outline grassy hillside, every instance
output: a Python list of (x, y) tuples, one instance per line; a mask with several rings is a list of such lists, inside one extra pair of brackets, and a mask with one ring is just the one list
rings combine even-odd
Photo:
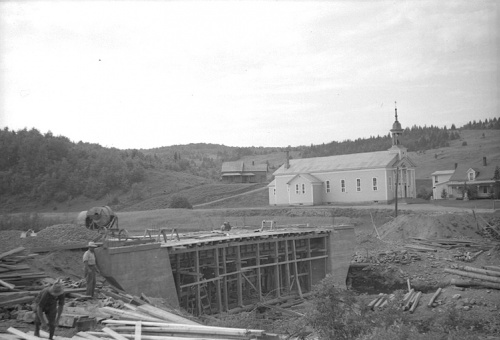
[(482, 164), (482, 158), (487, 157), (489, 164), (496, 164), (500, 165), (500, 130), (462, 130), (460, 133), (461, 138), (451, 142), (449, 147), (429, 150), (422, 152), (414, 152), (410, 153), (410, 157), (414, 160), (417, 165), (416, 174), (417, 179), (430, 179), (433, 172), (440, 170), (453, 170), (455, 163), (461, 164), (468, 163)]

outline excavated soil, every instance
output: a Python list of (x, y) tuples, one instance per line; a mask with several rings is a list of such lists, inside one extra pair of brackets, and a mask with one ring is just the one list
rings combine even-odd
[[(471, 318), (479, 319), (495, 317), (498, 321), (498, 328), (500, 333), (500, 290), (473, 287), (467, 288), (458, 288), (450, 284), (451, 280), (460, 278), (444, 272), (445, 268), (460, 266), (469, 266), (480, 268), (487, 265), (500, 266), (500, 244), (498, 240), (487, 238), (483, 232), (487, 222), (500, 232), (500, 214), (483, 214), (477, 217), (472, 213), (422, 212), (407, 212), (395, 218), (386, 218), (386, 214), (380, 214), (380, 218), (372, 219), (369, 213), (354, 209), (355, 213), (336, 215), (335, 219), (355, 226), (356, 240), (355, 249), (352, 260), (366, 265), (356, 267), (352, 266), (348, 276), (348, 285), (351, 289), (360, 293), (360, 298), (369, 301), (380, 293), (391, 293), (397, 290), (408, 290), (408, 281), (412, 287), (423, 292), (421, 303), (413, 315), (414, 318), (427, 318), (438, 314), (448, 305), (465, 310)], [(0, 231), (0, 253), (21, 246), (31, 249), (50, 246), (78, 244), (99, 239), (100, 235), (96, 232), (74, 225), (54, 225), (41, 231), (34, 237), (21, 238), (21, 231)], [(32, 268), (45, 271), (51, 277), (69, 277), (76, 279), (82, 276), (81, 258), (83, 250), (43, 253), (28, 261)], [(475, 251), (466, 247), (420, 252), (411, 250), (406, 247), (414, 238), (429, 239), (469, 240), (490, 245), (471, 262), (459, 261), (455, 255)], [(438, 308), (427, 308), (427, 303), (438, 287), (442, 287), (443, 291), (438, 299)]]

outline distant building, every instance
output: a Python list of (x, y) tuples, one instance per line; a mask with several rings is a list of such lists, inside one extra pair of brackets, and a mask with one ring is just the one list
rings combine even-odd
[(494, 179), (495, 175), (495, 170), (498, 164), (487, 164), (487, 157), (483, 157), (482, 162), (463, 164), (459, 164), (450, 178), (448, 185), (449, 198), (472, 198), (470, 197), (465, 197), (464, 192), (473, 191), (476, 198), (494, 198), (496, 180)]
[(442, 171), (437, 171), (431, 174), (433, 187), (433, 199), (444, 199), (448, 198), (449, 194), (448, 189), (449, 181), (455, 170), (440, 170)]
[(392, 136), (392, 147), (386, 151), (301, 159), (289, 159), (288, 153), (284, 164), (274, 172), (275, 179), (268, 185), (270, 205), (320, 205), (324, 204), (374, 202), (386, 203), (394, 201), (396, 194), (398, 198), (416, 198), (415, 163), (407, 156), (407, 148), (401, 145), (400, 137), (403, 132), (395, 109), (395, 121), (391, 130)]
[(250, 164), (246, 164), (242, 162), (225, 162), (222, 164), (221, 175), (221, 181), (224, 183), (265, 183), (267, 180), (268, 168), (268, 164), (254, 164), (254, 161)]

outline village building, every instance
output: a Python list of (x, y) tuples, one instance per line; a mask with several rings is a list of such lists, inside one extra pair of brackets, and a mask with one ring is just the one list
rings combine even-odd
[(459, 164), (454, 171), (447, 184), (448, 198), (459, 198), (463, 199), (482, 198), (494, 198), (500, 179), (500, 174), (495, 174), (497, 171), (498, 165), (492, 164), (488, 164), (487, 157), (483, 157), (482, 162), (480, 161), (474, 164)]
[(408, 157), (407, 148), (401, 145), (400, 140), (403, 130), (399, 121), (396, 108), (394, 122), (391, 130), (392, 138), (392, 147), (386, 151), (353, 154), (301, 159), (289, 159), (287, 151), (285, 163), (273, 173), (274, 179), (269, 185), (269, 205), (318, 205), (342, 203), (389, 203), (395, 200), (396, 196), (401, 200), (405, 199), (416, 198), (415, 163)]
[(267, 182), (268, 168), (268, 164), (256, 164), (253, 160), (250, 165), (240, 161), (234, 162), (223, 162), (221, 170), (221, 181), (224, 183), (263, 183)]
[(433, 187), (433, 199), (446, 199), (449, 195), (448, 188), (450, 181), (451, 176), (454, 174), (455, 170), (441, 170), (433, 172), (431, 175)]

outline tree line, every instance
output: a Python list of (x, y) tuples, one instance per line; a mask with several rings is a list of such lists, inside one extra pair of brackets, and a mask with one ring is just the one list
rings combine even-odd
[[(317, 145), (313, 145), (302, 150), (301, 154), (303, 158), (337, 155), (356, 153), (370, 152), (386, 150), (391, 147), (392, 143), (391, 133), (386, 134), (388, 135), (352, 140), (347, 140), (340, 142), (335, 141), (325, 144)], [(441, 128), (435, 126), (423, 127), (414, 125), (410, 128), (404, 129), (401, 140), (402, 145), (408, 148), (408, 151), (413, 151), (417, 152), (432, 149), (449, 146), (450, 141), (461, 138), (457, 129), (450, 130), (445, 127)]]
[[(111, 192), (125, 193), (143, 182), (147, 177), (150, 170), (182, 172), (218, 181), (223, 162), (240, 160), (243, 156), (262, 155), (285, 151), (285, 147), (231, 147), (223, 145), (201, 143), (163, 147), (145, 150), (106, 148), (99, 145), (81, 142), (75, 143), (63, 136), (55, 136), (50, 132), (43, 134), (35, 129), (10, 130), (7, 127), (0, 131), (0, 198), (5, 199), (11, 196), (19, 196), (32, 200), (38, 200), (43, 204), (53, 200), (61, 202), (80, 196), (98, 199)], [(292, 147), (292, 150), (299, 152), (300, 157), (304, 158), (386, 150), (391, 147), (391, 135), (387, 135), (339, 142), (335, 141), (318, 145)], [(421, 151), (448, 146), (450, 141), (461, 137), (457, 128), (453, 125), (450, 129), (433, 126), (427, 127), (413, 126), (404, 130), (402, 142), (410, 151)], [(484, 128), (499, 129), (500, 119), (495, 118), (490, 120), (468, 122), (463, 128), (474, 129)]]
[(154, 167), (154, 159), (136, 150), (129, 150), (123, 151), (112, 148), (105, 148), (97, 144), (81, 143), (73, 143), (68, 138), (61, 136), (54, 136), (49, 132), (43, 135), (37, 129), (13, 131), (5, 127), (0, 133), (0, 148), (2, 155), (0, 159), (0, 196), (17, 195), (45, 203), (54, 200), (60, 202), (82, 195), (97, 199), (114, 190), (128, 190), (132, 184), (143, 181), (146, 174), (146, 169)]

